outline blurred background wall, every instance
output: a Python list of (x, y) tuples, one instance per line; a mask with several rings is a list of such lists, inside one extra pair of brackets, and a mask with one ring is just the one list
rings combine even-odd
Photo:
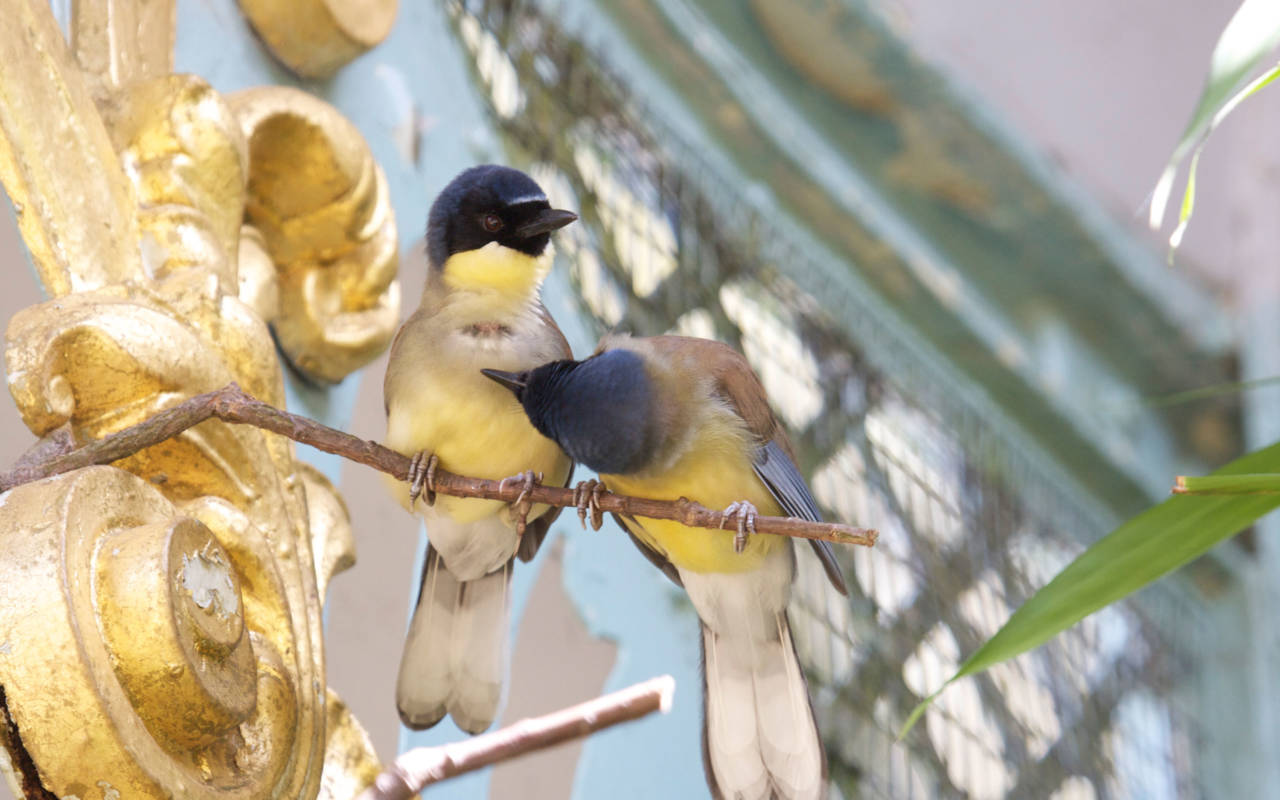
[[(829, 514), (883, 532), (875, 552), (841, 553), (854, 598), (832, 597), (803, 560), (794, 614), (837, 787), (850, 797), (1251, 797), (1280, 793), (1273, 753), (1280, 702), (1268, 682), (1277, 662), (1271, 587), (1280, 573), (1267, 536), (1233, 542), (1136, 598), (1099, 614), (1035, 653), (950, 690), (902, 746), (892, 742), (904, 714), (1080, 548), (1166, 492), (1173, 474), (1205, 470), (1254, 445), (1278, 438), (1274, 390), (1171, 406), (1153, 400), (1211, 383), (1280, 374), (1276, 326), (1280, 244), (1276, 97), (1245, 104), (1204, 152), (1197, 216), (1174, 268), (1165, 266), (1162, 241), (1139, 229), (1144, 201), (1194, 103), (1214, 40), (1236, 5), (1229, 0), (1193, 4), (1082, 2), (635, 0), (482, 3), (404, 2), (390, 39), (327, 82), (300, 82), (269, 58), (231, 0), (180, 0), (176, 70), (200, 74), (222, 92), (265, 83), (294, 83), (329, 100), (360, 127), (388, 178), (403, 240), (401, 268), (408, 315), (425, 274), (420, 238), (430, 199), (463, 166), (491, 160), (521, 165), (584, 219), (565, 234), (546, 300), (580, 355), (608, 328), (717, 336), (745, 349), (801, 448), (803, 467)], [(535, 564), (517, 571), (517, 629), (504, 723), (668, 671), (678, 679), (675, 712), (436, 788), (433, 798), (701, 797), (696, 621), (687, 603), (612, 527), (588, 534), (567, 514)], [(357, 534), (358, 566), (334, 580), (327, 607), (328, 676), (388, 760), (399, 748), (460, 737), (448, 722), (422, 736), (400, 731), (391, 696), (421, 545), (419, 526), (391, 502), (368, 469), (308, 453), (344, 492)], [(382, 359), (333, 388), (290, 382), (290, 407), (372, 439), (382, 438)], [(0, 217), (1, 317), (41, 299), (8, 214)], [(0, 462), (11, 463), (31, 440), (9, 403), (0, 417)]]

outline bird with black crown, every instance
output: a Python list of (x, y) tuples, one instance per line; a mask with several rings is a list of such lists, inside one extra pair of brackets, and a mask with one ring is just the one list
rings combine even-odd
[[(577, 219), (573, 212), (552, 208), (543, 190), (522, 171), (488, 164), (463, 171), (441, 192), (430, 210), (426, 238), (429, 272), (418, 309), (408, 318), (393, 340), (384, 386), (388, 446), (414, 458), (410, 492), (397, 482), (393, 489), (425, 520), (429, 541), (418, 599), (409, 628), (397, 680), (396, 702), (403, 723), (414, 729), (428, 728), (449, 714), (463, 731), (477, 733), (489, 727), (497, 714), (506, 670), (511, 571), (515, 557), (528, 562), (536, 552), (559, 509), (533, 505), (523, 537), (519, 533), (519, 515), (499, 501), (433, 495), (429, 478), (437, 467), (461, 474), (499, 480), (519, 473), (540, 475), (547, 484), (565, 486), (574, 466), (558, 445), (531, 426), (510, 394), (482, 376), (484, 366), (518, 371), (570, 356), (569, 345), (538, 296), (552, 259), (551, 233)], [(426, 502), (416, 502), (426, 488)]]

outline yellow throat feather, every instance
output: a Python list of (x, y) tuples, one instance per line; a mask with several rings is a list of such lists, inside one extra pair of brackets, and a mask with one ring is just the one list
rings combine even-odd
[(549, 244), (542, 254), (536, 257), (502, 245), (496, 242), (491, 242), (483, 247), (454, 254), (447, 259), (442, 268), (443, 283), (452, 290), (496, 294), (504, 300), (523, 303), (532, 297), (549, 270), (553, 255)]

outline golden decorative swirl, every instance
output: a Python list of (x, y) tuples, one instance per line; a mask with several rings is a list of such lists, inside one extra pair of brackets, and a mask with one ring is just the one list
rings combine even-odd
[[(147, 664), (115, 655), (117, 677), (138, 714), (161, 715), (160, 709), (182, 708), (181, 717), (225, 722), (247, 702), (262, 719), (261, 742), (249, 751), (267, 772), (295, 764), (287, 795), (311, 796), (318, 786), (325, 742), (323, 698), (309, 688), (324, 684), (318, 572), (353, 560), (351, 536), (341, 504), (329, 488), (294, 462), (290, 443), (262, 431), (210, 421), (158, 446), (141, 451), (106, 470), (181, 504), (185, 514), (201, 522), (224, 552), (229, 571), (244, 588), (245, 623), (255, 635), (245, 640), (246, 651), (270, 662), (265, 696), (262, 683), (228, 683), (222, 696), (175, 681), (160, 699), (129, 687), (150, 685), (158, 650), (140, 639), (133, 646)], [(93, 292), (75, 295), (21, 311), (10, 324), (8, 356), (13, 392), (25, 419), (37, 433), (68, 424), (76, 439), (94, 438), (118, 429), (232, 376), (228, 362), (271, 364), (274, 383), (250, 369), (243, 370), (270, 394), (280, 395), (279, 370), (271, 356), (265, 326), (251, 313), (223, 316), (230, 345), (256, 344), (259, 353), (241, 352), (239, 359), (223, 359), (194, 323), (183, 321), (163, 306)], [(101, 595), (113, 611), (132, 636), (158, 622), (164, 610), (152, 603), (160, 589), (133, 581)], [(147, 730), (197, 757), (196, 734), (176, 732), (157, 718)], [(138, 546), (120, 544), (121, 574), (153, 572)], [(10, 615), (28, 620), (30, 610), (19, 604), (2, 606), (0, 630)], [(10, 711), (25, 707), (30, 695), (9, 691)], [(0, 529), (16, 532), (3, 540), (28, 538), (20, 519)], [(45, 481), (46, 503), (68, 490)], [(110, 508), (104, 497), (66, 501)], [(237, 322), (257, 324), (256, 336), (237, 327)], [(236, 299), (223, 297), (223, 307), (244, 309)], [(152, 753), (141, 759), (146, 769), (154, 769)], [(162, 782), (165, 792), (189, 793)], [(0, 563), (27, 563), (7, 559), (0, 548)], [(118, 714), (102, 723), (120, 726)], [(257, 685), (257, 705), (247, 694)], [(0, 512), (13, 506), (12, 493)], [(93, 751), (114, 760), (109, 750)]]
[(373, 784), (379, 773), (377, 758), (368, 734), (355, 719), (346, 704), (329, 688), (326, 706), (328, 714), (327, 726), (329, 739), (319, 796), (319, 800), (348, 800), (357, 796), (365, 789)]
[(264, 249), (279, 270), (278, 318), (271, 320), (282, 351), (309, 377), (333, 383), (372, 360), (387, 347), (398, 323), (400, 300), (396, 226), (385, 177), (356, 128), (330, 105), (300, 90), (282, 87), (264, 87), (238, 92), (228, 98), (242, 125), (249, 152), (249, 179), (246, 218), (260, 233)]
[(318, 780), (318, 751), (304, 734), (323, 726), (323, 705), (293, 671), (290, 637), (280, 637), (275, 611), (285, 606), (286, 584), (263, 533), (242, 518), (240, 527), (212, 528), (171, 504), (157, 488), (121, 469), (93, 467), (11, 490), (0, 507), (0, 529), (22, 533), (0, 538), (0, 563), (25, 565), (0, 584), (0, 605), (21, 612), (0, 615), (0, 682), (6, 689), (9, 711), (46, 787), (59, 796), (103, 796), (216, 798), (314, 795)]
[[(0, 0), (0, 178), (19, 210), (20, 227), (53, 300), (20, 311), (7, 326), (4, 352), (10, 390), (26, 425), (40, 437), (60, 430), (79, 442), (99, 438), (232, 380), (273, 405), (284, 403), (283, 377), (268, 321), (290, 357), (317, 379), (337, 380), (385, 348), (398, 314), (394, 225), (383, 178), (357, 131), (330, 107), (295, 90), (253, 90), (228, 101), (196, 76), (169, 75), (173, 12), (170, 0), (78, 0), (73, 10), (74, 60), (44, 0)], [(323, 594), (332, 575), (354, 563), (354, 545), (344, 504), (324, 476), (295, 461), (291, 442), (257, 429), (212, 420), (109, 466), (82, 470), (1, 494), (0, 677), (9, 711), (46, 787), (59, 796), (308, 797), (359, 783), (377, 772), (377, 762), (359, 725), (325, 687), (321, 619)], [(75, 63), (97, 70), (86, 80)], [(278, 135), (299, 135), (291, 148)]]
[(71, 20), (71, 45), (83, 75), (97, 101), (107, 103), (114, 92), (136, 81), (165, 76), (172, 72), (175, 31), (173, 3), (166, 0), (100, 0), (96, 2), (76, 2)]
[(238, 290), (236, 276), (239, 237), (244, 214), (247, 155), (239, 124), (226, 101), (201, 78), (188, 75), (168, 75), (128, 85), (103, 107), (103, 115), (122, 164), (135, 190), (141, 234), (140, 251), (144, 272), (150, 279), (161, 280), (176, 270), (195, 265), (214, 273), (220, 281), (222, 293), (235, 295)]
[(388, 35), (396, 16), (397, 0), (240, 0), (241, 9), (273, 54), (292, 71), (302, 77), (321, 78), (330, 76), (347, 63), (378, 44)]
[(45, 288), (55, 297), (137, 277), (141, 270), (132, 187), (126, 179), (104, 125), (47, 5), (39, 0), (0, 0), (0, 62), (4, 67), (0, 72), (0, 178), (16, 209), (18, 225)]
[(316, 550), (314, 559), (318, 592), (323, 600), (330, 580), (336, 574), (354, 566), (355, 560), (354, 536), (350, 526), (348, 510), (341, 496), (326, 476), (309, 464), (299, 463), (299, 475), (303, 482), (309, 521), (313, 532)]

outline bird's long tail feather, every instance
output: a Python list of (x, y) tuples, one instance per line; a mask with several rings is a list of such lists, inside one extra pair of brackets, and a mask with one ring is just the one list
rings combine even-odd
[(796, 656), (785, 612), (776, 613), (775, 634), (763, 638), (734, 631), (715, 632), (702, 626), (704, 662), (704, 758), (710, 785), (717, 800), (820, 800), (826, 793), (826, 764), (808, 696), (807, 686)]
[(501, 697), (505, 669), (509, 603), (510, 564), (472, 581), (459, 581), (448, 571), (438, 553), (429, 545), (420, 593), (405, 645), (398, 676), (396, 698), (400, 717), (408, 728), (425, 729), (436, 724), (448, 713), (462, 730), (476, 734), (488, 728), (496, 716)]

